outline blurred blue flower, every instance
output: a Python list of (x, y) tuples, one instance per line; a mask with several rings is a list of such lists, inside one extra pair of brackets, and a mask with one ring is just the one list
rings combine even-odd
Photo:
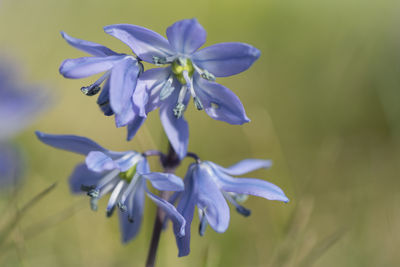
[[(214, 82), (215, 77), (225, 77), (237, 74), (249, 68), (260, 55), (260, 51), (252, 46), (244, 43), (221, 43), (198, 50), (206, 41), (206, 32), (196, 19), (186, 19), (175, 23), (167, 29), (166, 33), (168, 40), (155, 32), (139, 26), (124, 24), (105, 26), (105, 32), (119, 39), (128, 45), (141, 60), (158, 65), (170, 64), (168, 67), (148, 70), (141, 75), (136, 88), (137, 93), (133, 98), (133, 104), (140, 112), (140, 116), (145, 117), (147, 113), (159, 107), (161, 120), (166, 133), (174, 149), (181, 158), (185, 156), (187, 149), (189, 135), (187, 122), (182, 117), (191, 95), (197, 109), (204, 110), (212, 119), (220, 120), (233, 124), (242, 124), (249, 121), (242, 104), (237, 96), (227, 88)], [(132, 129), (130, 133), (136, 133)]]
[[(128, 124), (141, 124), (143, 120), (135, 111), (132, 101), (138, 77), (143, 70), (143, 65), (132, 55), (116, 53), (110, 49), (99, 44), (74, 38), (61, 31), (62, 37), (72, 46), (78, 49), (93, 55), (92, 57), (83, 57), (75, 59), (68, 59), (63, 61), (59, 70), (62, 75), (67, 78), (77, 79), (91, 76), (100, 73), (105, 73), (90, 86), (82, 87), (81, 90), (84, 94), (91, 96), (96, 94), (101, 90), (97, 102), (104, 114), (108, 116), (115, 114), (116, 127), (122, 127)], [(102, 83), (104, 88), (101, 89)]]
[[(271, 165), (270, 161), (254, 159), (246, 159), (228, 168), (222, 167), (214, 163), (207, 161), (197, 163), (190, 165), (184, 181), (186, 190), (182, 193), (175, 193), (171, 202), (175, 202), (178, 197), (180, 198), (177, 209), (184, 217), (186, 221), (186, 225), (185, 236), (176, 238), (179, 251), (179, 256), (185, 256), (189, 254), (190, 250), (190, 228), (193, 217), (195, 206), (197, 206), (200, 219), (199, 234), (203, 235), (208, 224), (217, 232), (221, 233), (227, 230), (230, 218), (229, 208), (226, 199), (235, 206), (237, 211), (244, 216), (250, 216), (250, 211), (242, 206), (238, 203), (248, 195), (253, 195), (273, 200), (288, 202), (289, 200), (278, 186), (263, 180), (248, 178), (234, 178), (230, 175), (241, 175), (260, 168), (266, 168)], [(174, 231), (180, 231), (176, 227)]]
[(14, 145), (10, 144), (11, 139), (19, 132), (32, 123), (34, 119), (45, 106), (48, 99), (45, 96), (43, 91), (33, 86), (23, 84), (19, 82), (20, 78), (11, 60), (6, 60), (2, 59), (0, 66), (0, 152), (0, 189), (18, 183), (17, 179), (21, 177), (22, 167), (21, 157), (19, 151)]
[(185, 235), (185, 220), (172, 204), (160, 198), (149, 191), (146, 185), (146, 181), (150, 182), (155, 189), (163, 191), (182, 191), (184, 187), (182, 180), (175, 175), (155, 172), (150, 172), (149, 166), (146, 157), (136, 151), (116, 152), (107, 150), (91, 140), (87, 138), (71, 135), (53, 135), (37, 132), (37, 137), (44, 143), (53, 147), (81, 154), (86, 156), (86, 162), (77, 165), (70, 178), (70, 185), (72, 193), (79, 193), (85, 190), (91, 198), (91, 206), (93, 210), (97, 210), (97, 201), (107, 193), (111, 193), (107, 207), (107, 216), (111, 216), (116, 207), (119, 207), (119, 214), (122, 242), (126, 243), (136, 236), (139, 230), (143, 216), (144, 202), (145, 194), (158, 206), (165, 211), (168, 217), (172, 219), (177, 237), (181, 237)]

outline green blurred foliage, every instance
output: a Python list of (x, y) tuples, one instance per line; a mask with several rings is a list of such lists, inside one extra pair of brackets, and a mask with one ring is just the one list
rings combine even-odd
[[(80, 156), (58, 151), (39, 143), (32, 134), (35, 129), (51, 133), (65, 133), (87, 136), (114, 150), (167, 148), (157, 114), (152, 114), (133, 142), (125, 142), (125, 129), (116, 129), (112, 118), (106, 118), (99, 111), (93, 98), (83, 96), (79, 89), (93, 80), (66, 80), (58, 74), (58, 67), (63, 59), (85, 55), (66, 44), (58, 32), (62, 30), (75, 37), (98, 42), (119, 51), (130, 52), (128, 47), (102, 32), (102, 26), (118, 23), (138, 24), (164, 34), (167, 26), (180, 19), (196, 17), (209, 33), (206, 45), (234, 40), (249, 43), (262, 50), (262, 55), (250, 70), (234, 77), (219, 79), (220, 83), (232, 89), (241, 99), (252, 122), (240, 127), (214, 121), (192, 107), (187, 112), (191, 132), (190, 149), (206, 159), (229, 165), (243, 158), (255, 157), (272, 159), (274, 163), (272, 170), (255, 172), (253, 176), (271, 181), (284, 189), (291, 200), (287, 205), (253, 197), (245, 205), (253, 210), (251, 218), (243, 218), (232, 210), (231, 223), (227, 233), (217, 234), (208, 228), (205, 237), (197, 237), (197, 218), (193, 226), (192, 252), (189, 257), (179, 258), (170, 228), (162, 237), (157, 262), (162, 266), (400, 266), (400, 257), (397, 250), (400, 245), (400, 183), (398, 179), (400, 149), (400, 19), (400, 2), (393, 0), (372, 1), (364, 0), (331, 1), (311, 0), (248, 0), (161, 1), (45, 0), (3, 0), (0, 4), (0, 53), (16, 57), (25, 71), (25, 79), (31, 82), (44, 84), (53, 98), (52, 108), (16, 140), (25, 150), (29, 168), (25, 176), (25, 184), (12, 207), (8, 207), (5, 200), (0, 203), (4, 216), (52, 183), (58, 180), (58, 187), (25, 216), (1, 254), (0, 266), (143, 266), (151, 234), (155, 208), (148, 200), (142, 230), (137, 239), (125, 246), (120, 244), (117, 218), (106, 219), (104, 215), (105, 201), (101, 202), (100, 211), (96, 213), (89, 211), (88, 198), (70, 195), (67, 179), (75, 164), (83, 160)], [(184, 175), (184, 166), (177, 173)]]

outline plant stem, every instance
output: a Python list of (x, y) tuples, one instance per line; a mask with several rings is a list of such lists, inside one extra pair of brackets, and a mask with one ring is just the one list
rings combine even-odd
[[(159, 243), (162, 229), (165, 216), (165, 212), (158, 207), (156, 213), (152, 236), (147, 259), (146, 263), (146, 267), (154, 267)], [(161, 157), (161, 163), (164, 169), (164, 173), (175, 173), (176, 168), (180, 165), (180, 160), (178, 156), (170, 144), (169, 145), (169, 151), (167, 155)], [(167, 200), (171, 194), (166, 191), (161, 191), (160, 196), (163, 199)]]

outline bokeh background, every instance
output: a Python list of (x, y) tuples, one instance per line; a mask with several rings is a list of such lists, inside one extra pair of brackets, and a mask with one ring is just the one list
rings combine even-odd
[[(177, 258), (177, 250), (171, 229), (163, 234), (157, 262), (161, 266), (400, 266), (400, 185), (399, 176), (400, 142), (400, 2), (396, 0), (371, 1), (367, 0), (246, 0), (161, 1), (47, 0), (3, 0), (0, 4), (0, 52), (18, 61), (24, 82), (44, 85), (52, 99), (50, 107), (39, 119), (14, 140), (24, 149), (27, 170), (15, 204), (11, 208), (6, 196), (1, 197), (1, 209), (3, 218), (54, 182), (58, 182), (57, 187), (26, 213), (0, 254), (0, 266), (144, 266), (152, 229), (155, 210), (154, 204), (147, 200), (145, 216), (141, 232), (135, 240), (125, 246), (120, 243), (117, 217), (105, 218), (105, 201), (101, 201), (98, 213), (90, 211), (87, 197), (70, 195), (68, 185), (68, 177), (75, 164), (83, 160), (81, 156), (53, 149), (38, 142), (32, 132), (38, 129), (47, 133), (75, 134), (89, 137), (113, 150), (168, 148), (156, 113), (152, 114), (132, 142), (125, 142), (126, 129), (116, 129), (112, 118), (103, 117), (93, 98), (84, 96), (79, 89), (95, 80), (68, 80), (59, 75), (58, 68), (62, 60), (85, 55), (66, 44), (58, 32), (62, 30), (75, 37), (104, 44), (116, 51), (129, 52), (129, 48), (101, 30), (104, 25), (120, 23), (138, 24), (164, 34), (166, 27), (179, 19), (196, 17), (208, 32), (207, 46), (218, 42), (239, 41), (252, 44), (263, 52), (251, 69), (234, 77), (219, 79), (220, 83), (231, 88), (241, 99), (252, 122), (242, 126), (232, 126), (211, 119), (191, 106), (186, 115), (190, 123), (190, 150), (205, 158), (227, 166), (247, 157), (269, 158), (274, 161), (273, 169), (254, 172), (251, 176), (271, 181), (284, 189), (292, 202), (285, 204), (252, 197), (244, 205), (253, 211), (249, 218), (242, 217), (232, 209), (231, 223), (227, 233), (218, 234), (208, 228), (204, 238), (196, 235), (198, 219), (194, 221), (191, 255), (184, 258)], [(185, 170), (183, 166), (177, 171), (182, 176)]]

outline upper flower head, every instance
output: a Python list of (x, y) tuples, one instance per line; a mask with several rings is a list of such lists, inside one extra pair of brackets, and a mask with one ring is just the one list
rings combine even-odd
[(88, 77), (100, 73), (104, 73), (99, 79), (89, 86), (82, 87), (81, 89), (84, 94), (91, 96), (97, 94), (101, 89), (101, 85), (104, 84), (97, 101), (104, 114), (109, 116), (115, 114), (115, 119), (117, 127), (121, 127), (140, 119), (135, 112), (132, 102), (132, 96), (134, 93), (138, 76), (143, 70), (142, 64), (132, 55), (116, 53), (110, 49), (99, 44), (74, 38), (61, 31), (62, 37), (72, 46), (94, 56), (90, 57), (85, 57), (74, 59), (68, 59), (63, 61), (59, 70), (64, 77), (76, 79)]
[(260, 55), (259, 50), (250, 45), (242, 43), (221, 43), (198, 50), (206, 41), (206, 32), (196, 19), (186, 19), (175, 23), (167, 29), (167, 39), (155, 32), (139, 26), (124, 24), (105, 26), (105, 32), (119, 39), (128, 45), (141, 60), (158, 65), (168, 65), (167, 67), (148, 70), (140, 77), (136, 88), (137, 94), (132, 100), (143, 118), (149, 112), (159, 107), (162, 122), (167, 135), (173, 147), (181, 158), (186, 154), (188, 141), (188, 125), (182, 117), (191, 95), (197, 109), (204, 110), (212, 118), (234, 124), (242, 124), (249, 121), (245, 113), (243, 106), (237, 96), (224, 86), (214, 82), (215, 78), (230, 76), (241, 72), (249, 68)]
[(265, 168), (270, 166), (270, 161), (254, 159), (246, 159), (228, 168), (222, 167), (214, 163), (208, 161), (192, 164), (189, 168), (185, 178), (185, 191), (179, 196), (178, 192), (174, 197), (181, 197), (176, 209), (186, 218), (186, 235), (183, 237), (177, 237), (177, 242), (179, 249), (179, 256), (184, 256), (189, 254), (190, 250), (190, 227), (193, 217), (195, 206), (198, 207), (200, 219), (199, 231), (202, 236), (208, 223), (215, 231), (220, 233), (225, 232), (228, 227), (230, 218), (229, 208), (226, 199), (235, 206), (237, 211), (244, 216), (250, 216), (250, 211), (239, 204), (239, 202), (248, 195), (253, 195), (273, 200), (288, 202), (289, 200), (278, 186), (263, 180), (248, 178), (234, 178), (230, 175), (241, 175), (260, 168)]
[(185, 233), (185, 220), (177, 211), (173, 205), (150, 192), (147, 188), (146, 181), (150, 181), (154, 188), (163, 191), (182, 191), (184, 187), (181, 179), (173, 174), (150, 172), (149, 166), (146, 158), (141, 154), (135, 151), (117, 152), (107, 150), (91, 140), (83, 137), (68, 135), (51, 135), (37, 132), (38, 138), (43, 142), (56, 148), (62, 149), (81, 154), (86, 155), (86, 162), (78, 165), (75, 169), (70, 178), (70, 184), (72, 192), (77, 193), (85, 191), (91, 198), (91, 206), (93, 210), (97, 210), (97, 201), (106, 194), (111, 192), (107, 207), (107, 216), (111, 216), (116, 206), (119, 208), (122, 241), (127, 242), (136, 236), (139, 230), (143, 214), (144, 204), (144, 196), (146, 195), (168, 214), (168, 217), (172, 218), (177, 236), (182, 237)]

